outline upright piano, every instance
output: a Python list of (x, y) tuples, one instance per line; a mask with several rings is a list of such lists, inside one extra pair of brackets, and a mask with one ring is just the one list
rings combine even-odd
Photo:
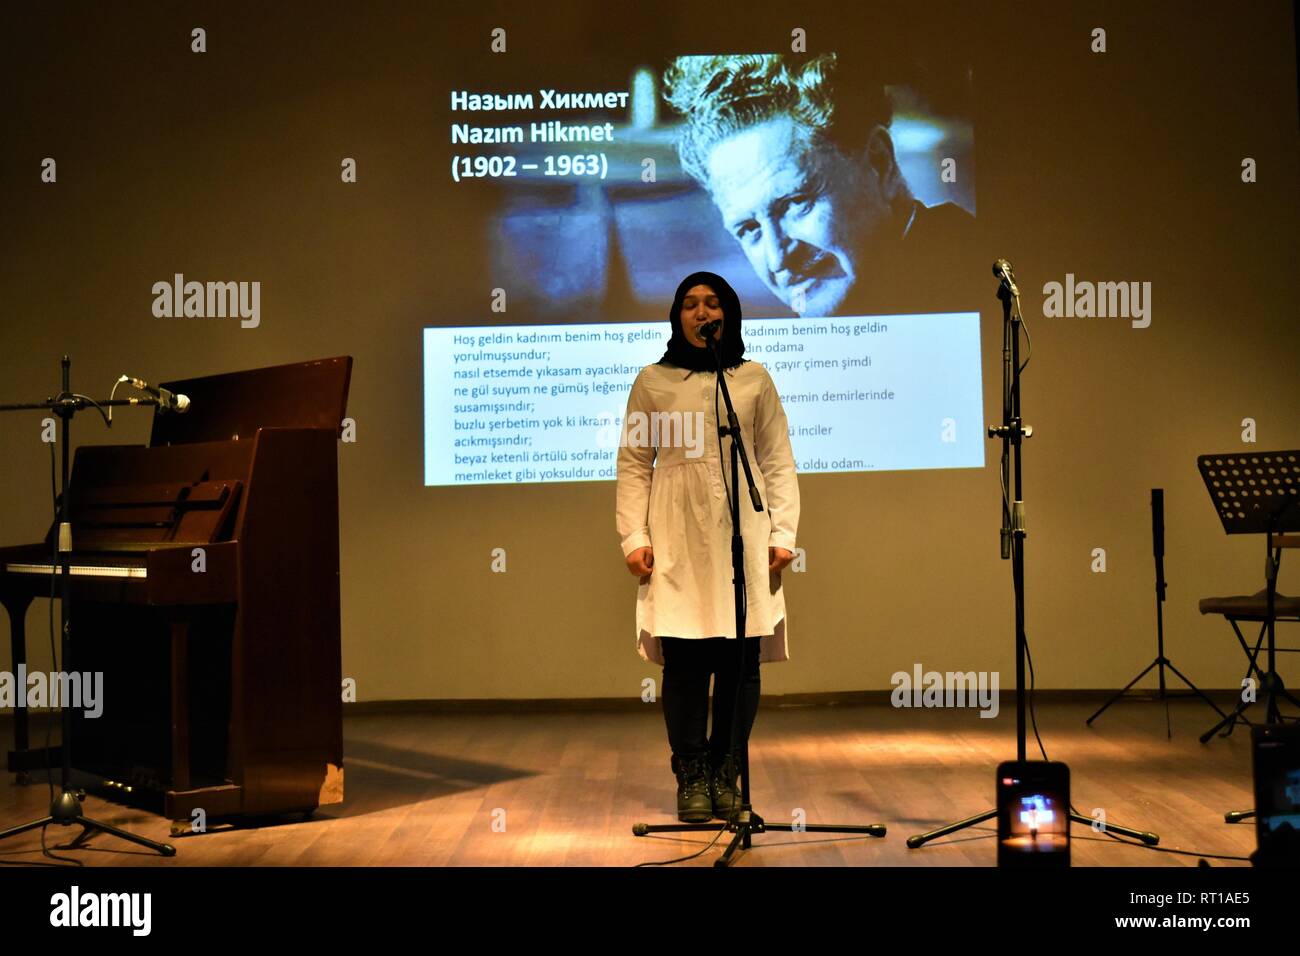
[[(335, 358), (164, 383), (164, 387), (191, 399), (187, 413), (155, 409), (149, 446), (82, 446), (76, 450), (67, 492), (72, 531), (69, 657), (61, 671), (102, 674), (102, 712), (96, 717), (74, 708), (71, 756), (75, 785), (110, 795), (131, 795), (175, 821), (226, 818), (304, 812), (343, 800), (337, 442), (345, 413), (352, 358)], [(43, 543), (0, 549), (0, 599), (9, 614), (14, 672), (26, 666), (25, 617), (33, 597), (57, 595), (57, 528), (52, 526)], [(59, 748), (32, 748), (27, 710), (18, 707), (8, 770), (23, 775), (62, 763)]]

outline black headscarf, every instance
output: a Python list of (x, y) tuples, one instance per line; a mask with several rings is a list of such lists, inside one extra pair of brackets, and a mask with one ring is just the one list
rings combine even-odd
[(742, 363), (745, 347), (741, 337), (742, 312), (738, 296), (732, 287), (720, 276), (710, 272), (696, 272), (683, 279), (676, 292), (670, 312), (672, 334), (665, 353), (658, 363), (698, 371), (714, 371), (715, 365), (711, 349), (694, 345), (687, 339), (681, 326), (680, 315), (683, 300), (690, 289), (697, 285), (706, 285), (717, 295), (724, 317), (721, 333), (720, 343), (723, 368), (731, 368)]

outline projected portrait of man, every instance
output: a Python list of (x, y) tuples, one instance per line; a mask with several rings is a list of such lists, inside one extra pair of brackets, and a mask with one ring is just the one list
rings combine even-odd
[(834, 53), (801, 58), (772, 54), (679, 57), (664, 75), (665, 98), (685, 117), (677, 147), (683, 169), (708, 191), (728, 230), (763, 283), (793, 311), (808, 315), (846, 314), (869, 306), (894, 278), (888, 273), (905, 245), (917, 252), (940, 234), (957, 232), (974, 217), (951, 202), (930, 208), (916, 199), (897, 163), (890, 127), (894, 112), (884, 85), (848, 78)]

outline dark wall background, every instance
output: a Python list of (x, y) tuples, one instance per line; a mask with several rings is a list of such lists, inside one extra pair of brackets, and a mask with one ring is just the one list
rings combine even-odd
[[(490, 323), (476, 195), (446, 182), (447, 88), (499, 69), (502, 89), (559, 85), (612, 41), (631, 51), (781, 50), (799, 25), (813, 50), (925, 41), (929, 55), (967, 57), (976, 71), (979, 220), (989, 261), (1002, 254), (1016, 262), (1035, 345), (1025, 384), (1026, 418), (1037, 428), (1027, 456), (1029, 629), (1040, 687), (1117, 687), (1153, 653), (1149, 488), (1166, 488), (1170, 653), (1203, 686), (1235, 686), (1242, 669), (1225, 625), (1196, 614), (1197, 597), (1258, 589), (1260, 541), (1225, 537), (1195, 473), (1196, 453), (1300, 446), (1297, 89), (1292, 5), (1180, 3), (862, 5), (695, 4), (679, 0), (647, 6), (559, 2), (544, 5), (58, 4), (9, 13), (0, 49), (5, 121), (0, 154), (0, 400), (38, 399), (56, 391), (59, 355), (71, 353), (77, 390), (103, 395), (124, 370), (157, 381), (344, 353), (356, 356), (350, 405), (359, 441), (340, 446), (344, 667), (363, 699), (624, 696), (656, 672), (633, 654), (634, 583), (622, 567), (610, 483), (425, 489), (422, 485), (420, 328)], [(807, 476), (801, 480), (807, 572), (786, 577), (793, 661), (765, 673), (771, 693), (888, 687), (890, 673), (911, 668), (1001, 670), (1009, 686), (1012, 663), (1010, 568), (998, 560), (996, 448), (984, 470)], [(36, 541), (49, 525), (48, 457), (35, 417), (0, 416), (0, 542)], [(1040, 318), (1042, 284), (1070, 272), (1082, 279), (1151, 281), (1153, 324), (1141, 331), (1120, 320)], [(174, 275), (262, 282), (262, 324), (153, 318), (151, 285)], [(973, 282), (983, 314), (987, 419), (1000, 415), (1000, 318), (990, 275)], [(122, 413), (110, 435), (88, 416), (77, 422), (79, 442), (144, 443), (149, 421)], [(46, 608), (38, 601), (28, 624), (38, 667)], [(506, 27), (510, 52), (491, 60), (489, 30)], [(342, 157), (358, 159), (359, 183), (340, 183)], [(58, 160), (58, 184), (40, 183), (40, 161)], [(208, 53), (190, 53), (192, 27), (207, 29)], [(1109, 52), (1090, 53), (1090, 30), (1105, 27)], [(1258, 421), (1258, 444), (1242, 445), (1241, 420)], [(490, 551), (506, 548), (509, 572), (491, 573)], [(1092, 548), (1107, 549), (1107, 573), (1090, 572)], [(1242, 158), (1258, 161), (1259, 182), (1241, 182)], [(1283, 567), (1282, 590), (1297, 590), (1297, 570)]]

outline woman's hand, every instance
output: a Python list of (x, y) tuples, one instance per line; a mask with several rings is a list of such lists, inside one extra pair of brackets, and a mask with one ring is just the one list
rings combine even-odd
[(635, 576), (640, 577), (650, 576), (653, 569), (653, 547), (646, 546), (635, 550), (626, 556), (626, 561), (629, 572)]
[(770, 572), (778, 574), (786, 567), (790, 564), (794, 556), (792, 552), (786, 549), (777, 547), (769, 547), (769, 568)]

